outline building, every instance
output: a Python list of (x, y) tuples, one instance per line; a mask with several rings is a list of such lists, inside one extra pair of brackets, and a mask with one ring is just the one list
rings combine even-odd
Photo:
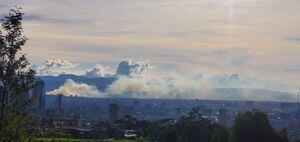
[(120, 114), (120, 108), (119, 104), (115, 103), (110, 103), (108, 107), (109, 122), (113, 123), (121, 117), (119, 116)]
[(43, 112), (45, 113), (44, 116), (46, 118), (64, 118), (64, 110), (60, 109), (47, 109)]
[(59, 118), (57, 119), (53, 119), (53, 124), (55, 128), (79, 128), (80, 126), (80, 121), (79, 119), (71, 118)]
[(30, 93), (30, 97), (32, 98), (33, 102), (33, 107), (35, 108), (44, 109), (45, 107), (45, 82), (39, 78), (38, 78), (35, 83), (35, 84), (34, 88), (31, 89), (29, 93)]
[(63, 108), (62, 107), (62, 103), (63, 95), (62, 94), (58, 94), (56, 97), (55, 103), (56, 107), (56, 109), (62, 110)]
[(48, 118), (62, 118), (66, 117), (64, 115), (64, 110), (62, 106), (63, 97), (64, 96), (60, 94), (55, 96), (56, 97), (55, 102), (55, 108), (51, 109), (46, 109), (45, 112), (45, 116), (43, 117)]

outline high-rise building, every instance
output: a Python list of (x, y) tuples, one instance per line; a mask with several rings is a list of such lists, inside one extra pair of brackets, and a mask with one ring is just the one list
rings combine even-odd
[(62, 110), (62, 103), (63, 95), (62, 94), (58, 94), (56, 97), (55, 103), (56, 105), (56, 109)]
[(120, 106), (116, 103), (110, 103), (108, 107), (108, 110), (109, 114), (108, 112), (109, 116), (109, 122), (113, 123), (114, 122), (120, 118), (119, 114), (120, 112)]
[(33, 101), (33, 107), (38, 108), (44, 109), (45, 107), (45, 82), (39, 78), (38, 78), (35, 83), (34, 89), (33, 87), (30, 91), (31, 93), (31, 97)]

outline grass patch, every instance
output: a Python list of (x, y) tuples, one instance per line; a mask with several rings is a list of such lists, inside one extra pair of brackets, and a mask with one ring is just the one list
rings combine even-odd
[(34, 142), (102, 142), (99, 140), (100, 141), (94, 140), (87, 140), (81, 139), (65, 138), (36, 138), (35, 137)]
[[(81, 139), (65, 138), (35, 138), (33, 142), (140, 142), (142, 141), (134, 140), (115, 140), (111, 139), (103, 140), (97, 140), (85, 139)], [(148, 141), (144, 141), (142, 142), (146, 142)]]

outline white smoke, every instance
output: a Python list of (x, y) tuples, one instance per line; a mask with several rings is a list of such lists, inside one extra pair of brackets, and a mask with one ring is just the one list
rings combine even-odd
[[(224, 100), (245, 100), (268, 101), (293, 101), (296, 97), (290, 94), (272, 91), (259, 90), (259, 87), (252, 89), (249, 87), (242, 86), (234, 88), (214, 86), (215, 82), (212, 83), (207, 80), (211, 79), (203, 79), (198, 77), (199, 75), (196, 76), (186, 77), (179, 76), (177, 77), (157, 77), (141, 76), (133, 77), (121, 76), (112, 84), (107, 88), (105, 92), (101, 92), (94, 86), (82, 83), (77, 83), (72, 80), (67, 80), (64, 85), (55, 90), (47, 93), (53, 95), (62, 94), (68, 96), (97, 97), (96, 98), (110, 97), (123, 98), (147, 98), (170, 99), (201, 99)], [(231, 79), (234, 75), (228, 78), (225, 83), (231, 83), (227, 81)], [(235, 77), (234, 81), (237, 81)], [(222, 81), (225, 79), (223, 77)]]
[[(221, 82), (216, 82), (216, 80), (211, 78), (203, 79), (197, 76), (187, 77), (178, 76), (180, 77), (162, 77), (156, 78), (140, 77), (129, 77), (123, 76), (121, 77), (111, 85), (108, 87), (107, 92), (111, 97), (140, 98), (153, 98), (176, 99), (202, 99), (225, 100), (245, 100), (268, 101), (294, 101), (295, 96), (291, 94), (274, 91), (269, 91), (261, 90), (270, 87), (274, 87), (268, 82), (261, 81), (260, 83), (254, 82), (249, 82), (249, 80), (239, 80), (239, 76), (235, 74), (233, 75), (225, 75), (219, 80), (217, 80)], [(209, 80), (215, 80), (212, 82)]]
[(151, 66), (149, 63), (149, 61), (143, 61), (133, 62), (132, 59), (129, 59), (125, 60), (121, 61), (121, 62), (118, 66), (116, 70), (116, 75), (131, 76), (140, 75), (150, 69), (154, 69), (155, 67), (156, 66)]
[(61, 86), (57, 89), (46, 93), (52, 95), (56, 95), (61, 94), (67, 96), (74, 96), (91, 97), (100, 97), (104, 95), (97, 89), (97, 87), (90, 85), (82, 83), (77, 83), (70, 79), (69, 79), (64, 83), (65, 84)]
[(113, 95), (114, 97), (118, 97), (141, 98), (154, 98), (177, 99), (191, 99), (198, 98), (207, 99), (208, 97), (205, 93), (199, 94), (201, 92), (207, 92), (211, 90), (211, 88), (201, 81), (188, 78), (180, 77), (160, 77), (156, 78), (140, 77), (130, 77), (122, 76), (116, 81), (108, 87), (107, 93)]
[(107, 93), (115, 97), (143, 98), (154, 98), (177, 99), (214, 99), (211, 92), (216, 88), (206, 80), (199, 78), (198, 79), (199, 75), (195, 76), (185, 77), (182, 76), (172, 77), (155, 77), (155, 78), (144, 76), (132, 77), (128, 77), (124, 76), (120, 77), (107, 89)]
[[(73, 95), (88, 97), (109, 97), (132, 98), (154, 98), (177, 99), (208, 99), (231, 100), (255, 100), (266, 101), (287, 100), (289, 101), (294, 99), (294, 97), (286, 93), (281, 93), (291, 89), (287, 85), (257, 78), (240, 78), (239, 74), (228, 75), (228, 74), (217, 75), (209, 77), (199, 74), (192, 76), (173, 75), (167, 76), (163, 76), (160, 74), (155, 74), (146, 71), (154, 68), (154, 66), (150, 66), (148, 61), (140, 62), (134, 62), (129, 59), (120, 63), (116, 71), (115, 77), (117, 77), (116, 81), (109, 85), (105, 92), (101, 92), (94, 86), (82, 83), (77, 83), (72, 80), (67, 80), (63, 86), (53, 91), (49, 92), (49, 94), (63, 94), (68, 96)], [(98, 77), (113, 76), (111, 72), (101, 65), (97, 65), (92, 69), (87, 71), (85, 75), (89, 77)], [(63, 66), (61, 65), (55, 65), (49, 62), (47, 68), (53, 68), (53, 66)], [(256, 89), (273, 90), (271, 91), (259, 91)], [(280, 92), (274, 92), (275, 91), (282, 91)]]
[(76, 64), (66, 60), (60, 59), (47, 59), (43, 65), (39, 67), (35, 67), (34, 69), (35, 69), (38, 75), (42, 76), (49, 75), (56, 76), (61, 74), (65, 74), (68, 69), (72, 68), (78, 65)]

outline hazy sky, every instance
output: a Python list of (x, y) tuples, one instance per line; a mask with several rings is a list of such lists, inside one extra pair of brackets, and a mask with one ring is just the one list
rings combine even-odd
[(171, 70), (184, 75), (201, 73), (208, 74), (238, 73), (244, 76), (255, 76), (300, 87), (300, 0), (47, 0), (0, 0), (0, 10), (1, 16), (8, 11), (9, 7), (16, 5), (23, 7), (25, 14), (24, 29), (29, 41), (24, 52), (26, 52), (33, 63), (39, 65), (47, 59), (63, 59), (80, 63), (83, 69), (97, 63), (116, 66), (122, 59), (131, 58), (135, 60), (148, 60), (160, 70)]

